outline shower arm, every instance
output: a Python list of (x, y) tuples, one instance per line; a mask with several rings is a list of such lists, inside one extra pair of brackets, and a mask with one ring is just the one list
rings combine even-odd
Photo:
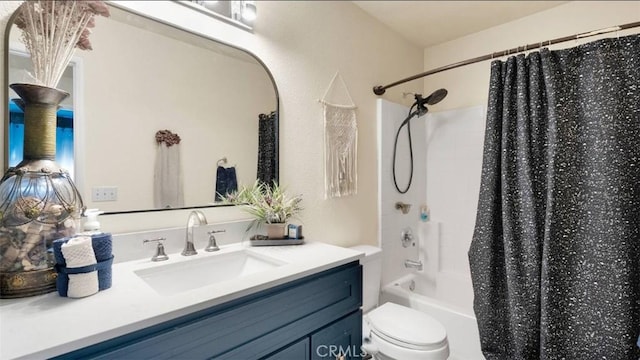
[(637, 27), (640, 27), (640, 21), (591, 31), (572, 35), (522, 46), (501, 51), (473, 58), (444, 66), (424, 72), (405, 78), (384, 86), (377, 86), (373, 87), (373, 93), (379, 96), (384, 94), (387, 89), (407, 82), (438, 73), (479, 62), (536, 49), (555, 44), (603, 34), (610, 33)]

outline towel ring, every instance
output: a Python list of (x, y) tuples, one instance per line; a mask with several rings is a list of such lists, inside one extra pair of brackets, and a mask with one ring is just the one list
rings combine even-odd
[(225, 157), (222, 158), (217, 161), (217, 166), (222, 166), (227, 164), (227, 158)]

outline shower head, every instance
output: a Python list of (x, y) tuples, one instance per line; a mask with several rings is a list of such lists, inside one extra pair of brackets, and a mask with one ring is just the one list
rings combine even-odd
[(414, 94), (415, 100), (413, 104), (410, 109), (409, 114), (405, 120), (400, 124), (400, 128), (404, 127), (413, 117), (420, 117), (428, 113), (428, 109), (425, 105), (433, 105), (438, 103), (444, 99), (448, 94), (447, 90), (442, 88), (435, 91), (425, 98), (423, 98), (421, 94)]
[(448, 92), (446, 89), (442, 88), (435, 91), (426, 98), (425, 101), (428, 105), (434, 105), (438, 103), (444, 99), (447, 96)]
[(421, 94), (416, 94), (415, 97), (416, 101), (414, 105), (417, 107), (417, 115), (420, 116), (425, 115), (428, 111), (426, 105), (434, 105), (438, 103), (444, 99), (448, 93), (446, 89), (441, 88), (435, 91), (425, 98), (423, 98)]

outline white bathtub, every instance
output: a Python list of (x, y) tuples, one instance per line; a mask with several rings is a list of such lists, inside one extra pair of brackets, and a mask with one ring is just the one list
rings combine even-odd
[(443, 280), (433, 281), (421, 275), (409, 274), (384, 286), (381, 292), (380, 303), (391, 302), (410, 307), (430, 315), (442, 323), (446, 330), (451, 352), (450, 360), (484, 360), (480, 348), (479, 335), (476, 320), (470, 307), (453, 301), (445, 301), (434, 298), (438, 295), (437, 282), (443, 283)]

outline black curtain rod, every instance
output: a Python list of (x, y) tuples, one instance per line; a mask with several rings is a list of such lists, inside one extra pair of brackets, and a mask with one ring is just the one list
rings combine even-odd
[(628, 29), (636, 27), (640, 27), (640, 22), (634, 22), (597, 30), (549, 40), (505, 50), (466, 60), (427, 71), (389, 84), (384, 86), (376, 86), (372, 89), (375, 95), (383, 95), (387, 89), (398, 85), (430, 75), (475, 63), (525, 51), (539, 48), (550, 45), (597, 35), (609, 33)]

